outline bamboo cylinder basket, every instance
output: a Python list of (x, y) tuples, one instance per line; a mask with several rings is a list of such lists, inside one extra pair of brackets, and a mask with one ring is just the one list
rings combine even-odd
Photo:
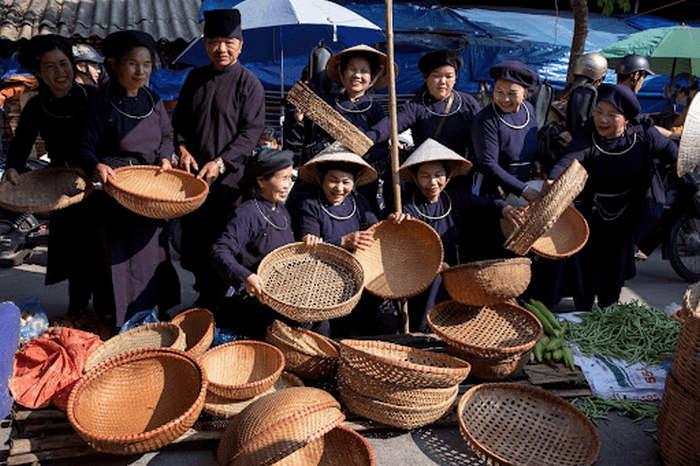
[(78, 381), (71, 392), (67, 409), (68, 419), (75, 430), (94, 450), (114, 454), (136, 454), (159, 449), (177, 439), (193, 425), (201, 412), (207, 389), (207, 377), (199, 363), (183, 352), (166, 348), (142, 348), (115, 356), (102, 363), (86, 374)]
[(279, 247), (265, 256), (258, 267), (258, 273), (263, 283), (263, 294), (269, 306), (284, 316), (299, 322), (314, 322), (341, 317), (349, 314), (357, 304), (363, 291), (364, 273), (362, 266), (352, 254), (336, 246), (322, 243), (310, 248), (299, 242)]
[(158, 166), (128, 166), (115, 168), (116, 180), (109, 180), (104, 186), (105, 191), (124, 207), (142, 216), (157, 219), (174, 219), (185, 215), (195, 210), (203, 204), (209, 192), (208, 184), (194, 175), (178, 169), (170, 169), (161, 173)]
[(334, 377), (337, 370), (339, 354), (336, 345), (328, 338), (306, 329), (290, 327), (277, 319), (267, 330), (266, 341), (280, 349), (285, 357), (285, 369), (301, 377), (313, 380), (322, 380)]
[(532, 465), (549, 466), (589, 466), (594, 464), (600, 455), (601, 443), (597, 429), (584, 414), (570, 403), (541, 389), (520, 384), (492, 383), (478, 385), (467, 391), (460, 399), (457, 410), (460, 433), (472, 450), (488, 464), (498, 466), (528, 466)]
[(493, 380), (502, 380), (518, 373), (528, 361), (531, 350), (543, 334), (542, 326), (538, 319), (524, 308), (510, 303), (502, 303), (485, 307), (468, 306), (452, 301), (444, 301), (434, 306), (428, 313), (427, 322), (436, 335), (445, 341), (451, 353), (469, 362), (472, 367), (471, 374), (482, 379)]
[(698, 436), (698, 419), (700, 419), (700, 398), (691, 393), (682, 386), (672, 372), (667, 375), (662, 399), (657, 420), (657, 439), (661, 456), (665, 464), (670, 466), (691, 465), (700, 464), (700, 436)]
[(206, 309), (200, 308), (193, 308), (177, 315), (172, 318), (170, 322), (180, 327), (185, 335), (186, 344), (184, 350), (189, 354), (196, 358), (202, 356), (210, 347), (214, 337), (215, 331), (215, 323), (213, 314)]
[(466, 305), (481, 306), (505, 302), (522, 294), (530, 283), (531, 275), (531, 260), (527, 258), (511, 258), (509, 259), (496, 259), (474, 262), (451, 267), (441, 273), (444, 286), (453, 300)]
[(59, 167), (49, 167), (43, 169), (26, 172), (20, 175), (17, 185), (6, 182), (0, 183), (0, 207), (16, 212), (43, 213), (64, 208), (80, 202), (93, 191), (94, 185), (87, 177), (83, 171), (77, 168)]

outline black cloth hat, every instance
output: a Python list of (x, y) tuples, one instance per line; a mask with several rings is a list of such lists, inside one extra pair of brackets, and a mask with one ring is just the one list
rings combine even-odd
[(219, 37), (232, 38), (243, 40), (241, 24), (241, 17), (239, 9), (219, 9), (204, 11), (204, 18), (205, 22), (204, 29), (204, 37), (207, 38)]
[(21, 45), (18, 56), (18, 61), (22, 67), (32, 72), (39, 69), (41, 57), (47, 52), (54, 49), (60, 50), (67, 56), (71, 63), (75, 62), (72, 52), (72, 48), (69, 40), (63, 37), (56, 35), (50, 34), (48, 35), (33, 36), (30, 40)]
[(263, 177), (269, 175), (293, 165), (293, 159), (294, 155), (291, 150), (281, 150), (269, 148), (254, 152), (253, 156), (247, 161), (245, 168), (245, 176), (252, 181), (259, 177)]
[(107, 58), (119, 59), (133, 47), (143, 46), (149, 49), (155, 55), (156, 43), (154, 38), (149, 34), (145, 32), (133, 30), (126, 30), (109, 34), (102, 42), (100, 46), (103, 55)]
[(432, 71), (444, 65), (451, 65), (458, 74), (463, 66), (463, 58), (457, 51), (449, 49), (442, 49), (427, 53), (420, 58), (418, 64), (419, 69), (424, 77), (429, 76)]
[(533, 90), (538, 85), (540, 81), (538, 76), (534, 70), (522, 62), (513, 60), (507, 60), (495, 66), (490, 69), (490, 76), (495, 81), (499, 79), (505, 79), (516, 83), (524, 87), (529, 91)]
[(597, 101), (606, 101), (612, 104), (623, 113), (628, 120), (630, 120), (638, 116), (641, 111), (641, 107), (635, 94), (632, 90), (625, 86), (609, 84), (601, 84), (598, 88), (598, 96)]

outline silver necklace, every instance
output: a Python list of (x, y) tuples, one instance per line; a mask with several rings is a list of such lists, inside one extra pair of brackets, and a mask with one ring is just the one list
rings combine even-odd
[(441, 215), (436, 217), (430, 216), (420, 211), (417, 204), (415, 200), (415, 192), (412, 197), (412, 202), (413, 206), (419, 215), (425, 218), (432, 220), (439, 220), (444, 218), (450, 214), (452, 209), (452, 203), (449, 195), (447, 192), (444, 193), (448, 202), (448, 208), (445, 213)]
[(342, 106), (339, 100), (339, 96), (346, 91), (343, 91), (335, 96), (335, 103), (338, 108), (344, 112), (351, 113), (363, 113), (369, 110), (373, 106), (373, 101), (371, 97), (367, 96), (369, 100), (366, 107), (358, 109), (353, 108), (353, 109)]
[(457, 113), (458, 113), (461, 108), (462, 104), (462, 99), (459, 93), (452, 91), (450, 92), (456, 96), (458, 101), (457, 108), (448, 113), (439, 113), (434, 111), (430, 109), (425, 99), (428, 92), (424, 91), (422, 98), (422, 102), (426, 110), (429, 113), (435, 116), (442, 117), (448, 117)]
[[(84, 110), (84, 105), (73, 113), (69, 115), (56, 115), (50, 112), (47, 108), (45, 102), (47, 93), (43, 93), (41, 99), (42, 110), (48, 115), (53, 118), (60, 119), (67, 119), (72, 118), (76, 115), (81, 111)], [(83, 94), (84, 102), (82, 103), (87, 103), (88, 97), (87, 92), (83, 86), (77, 83), (77, 87), (80, 88)]]
[[(319, 202), (323, 211), (330, 217), (334, 219), (342, 221), (347, 220), (351, 218), (355, 215), (357, 209), (357, 205), (353, 195), (352, 196), (352, 192), (349, 196), (351, 200), (353, 207), (352, 212), (348, 216), (340, 217), (342, 216), (337, 216), (328, 211), (324, 205), (321, 199), (319, 193)], [(342, 204), (344, 205), (345, 199)]]
[(277, 225), (268, 218), (262, 211), (257, 201), (258, 200), (254, 198), (253, 200), (256, 207), (261, 216), (266, 220), (266, 222), (274, 228), (280, 231), (284, 231), (288, 229), (289, 224), (288, 220), (286, 216), (284, 216), (285, 224), (284, 228)]
[(494, 102), (491, 102), (494, 112), (501, 122), (511, 129), (519, 130), (525, 128), (529, 124), (530, 120), (530, 113), (528, 107), (524, 103), (522, 104), (525, 109), (527, 115), (526, 122), (521, 125), (515, 125), (506, 121), (500, 114)]
[(633, 140), (630, 146), (626, 149), (622, 151), (618, 152), (611, 152), (603, 150), (597, 143), (595, 139), (595, 132), (592, 132), (592, 141), (597, 150), (606, 155), (611, 155), (615, 156), (618, 155), (622, 155), (630, 151), (636, 143), (637, 139), (637, 134), (635, 131), (633, 134)]
[(144, 119), (151, 115), (154, 111), (155, 105), (154, 101), (149, 91), (144, 88), (144, 90), (150, 101), (151, 105), (150, 110), (144, 115), (135, 115), (129, 114), (118, 108), (114, 102), (109, 97), (109, 101), (113, 108), (118, 111), (122, 115), (131, 119), (135, 119), (139, 120)]

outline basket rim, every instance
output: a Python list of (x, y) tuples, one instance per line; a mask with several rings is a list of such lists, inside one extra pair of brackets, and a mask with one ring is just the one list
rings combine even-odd
[[(201, 186), (204, 186), (204, 190), (195, 196), (182, 199), (174, 199), (154, 196), (150, 196), (130, 190), (126, 189), (110, 180), (105, 185), (105, 189), (112, 189), (136, 198), (148, 201), (154, 201), (162, 203), (175, 204), (175, 205), (189, 203), (205, 198), (209, 192), (209, 187), (207, 183), (202, 180)], [(117, 175), (121, 172), (126, 171), (159, 171), (160, 167), (149, 165), (133, 165), (129, 166), (119, 167), (113, 170)], [(180, 176), (186, 176), (198, 180), (195, 175), (176, 168), (171, 168), (164, 171), (167, 172), (172, 172)]]
[[(97, 365), (82, 377), (71, 390), (66, 411), (71, 425), (82, 435), (102, 443), (119, 443), (127, 445), (142, 442), (159, 436), (176, 426), (182, 424), (184, 420), (190, 417), (197, 411), (201, 411), (207, 391), (208, 381), (205, 370), (197, 360), (180, 350), (162, 347), (145, 347), (119, 354)], [(155, 356), (182, 360), (191, 364), (199, 370), (201, 384), (200, 391), (194, 403), (189, 407), (185, 413), (155, 429), (145, 432), (123, 436), (95, 435), (83, 427), (75, 417), (75, 405), (78, 399), (89, 383), (96, 380), (107, 371), (129, 363), (151, 358)]]
[(532, 261), (526, 257), (516, 257), (512, 258), (505, 258), (491, 259), (479, 261), (469, 262), (449, 267), (440, 273), (443, 275), (448, 274), (451, 272), (460, 272), (473, 269), (480, 270), (486, 267), (497, 267), (517, 265), (531, 265)]
[(198, 358), (199, 363), (203, 365), (206, 358), (234, 346), (250, 346), (271, 349), (279, 358), (281, 363), (274, 373), (262, 379), (250, 383), (229, 385), (214, 382), (208, 379), (210, 385), (229, 390), (245, 389), (257, 387), (269, 383), (271, 378), (278, 379), (285, 367), (285, 361), (283, 353), (275, 346), (265, 342), (253, 340), (240, 340), (227, 343), (211, 348)]
[[(437, 336), (449, 343), (453, 343), (457, 346), (464, 349), (469, 349), (480, 352), (489, 352), (503, 355), (510, 354), (521, 353), (531, 350), (543, 335), (543, 328), (538, 318), (526, 309), (518, 305), (506, 302), (485, 306), (469, 306), (453, 300), (448, 300), (438, 303), (430, 309), (426, 317), (427, 322), (429, 326)], [(539, 327), (539, 336), (527, 343), (519, 346), (503, 348), (491, 347), (485, 347), (457, 341), (434, 323), (432, 318), (433, 312), (439, 312), (443, 309), (451, 305), (455, 305), (472, 310), (480, 311), (485, 308), (507, 307), (511, 311), (516, 311), (526, 315)]]
[(460, 427), (460, 431), (472, 441), (470, 442), (466, 439), (469, 446), (478, 450), (484, 455), (501, 462), (505, 464), (511, 464), (511, 460), (502, 457), (492, 452), (488, 449), (478, 440), (471, 435), (465, 423), (463, 414), (466, 406), (471, 397), (478, 391), (484, 390), (505, 388), (514, 391), (523, 391), (533, 393), (563, 408), (574, 416), (578, 420), (584, 424), (593, 435), (596, 445), (594, 456), (595, 460), (589, 464), (594, 465), (600, 455), (601, 447), (601, 443), (600, 436), (597, 429), (591, 421), (577, 408), (573, 404), (569, 403), (557, 396), (550, 393), (545, 390), (519, 383), (495, 382), (497, 383), (486, 383), (474, 386), (465, 392), (460, 399), (457, 408), (457, 416)]

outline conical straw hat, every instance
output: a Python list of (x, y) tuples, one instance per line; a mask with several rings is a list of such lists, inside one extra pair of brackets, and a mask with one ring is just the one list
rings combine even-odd
[[(371, 47), (364, 44), (360, 44), (346, 49), (332, 56), (326, 64), (326, 74), (332, 81), (339, 85), (343, 85), (341, 78), (340, 61), (343, 55), (354, 52), (369, 53), (377, 55), (379, 59), (380, 68), (377, 72), (376, 80), (371, 87), (372, 90), (377, 90), (389, 86), (388, 63), (388, 59), (387, 55)], [(398, 66), (394, 61), (394, 76), (398, 76)]]
[(700, 164), (700, 98), (694, 98), (690, 105), (684, 125), (680, 141), (677, 162), (677, 173), (679, 177), (691, 172)]
[(468, 173), (472, 167), (472, 163), (449, 148), (429, 137), (417, 148), (401, 166), (398, 173), (403, 181), (411, 181), (410, 172), (409, 168), (423, 163), (440, 161), (446, 164), (449, 168), (451, 172), (451, 178)]
[(326, 162), (339, 162), (352, 163), (358, 165), (360, 169), (356, 176), (355, 183), (356, 186), (362, 186), (373, 182), (377, 177), (377, 171), (371, 166), (360, 156), (352, 152), (346, 147), (336, 141), (324, 149), (300, 168), (299, 173), (300, 179), (306, 183), (316, 185), (320, 185), (322, 181), (318, 168), (318, 164)]

